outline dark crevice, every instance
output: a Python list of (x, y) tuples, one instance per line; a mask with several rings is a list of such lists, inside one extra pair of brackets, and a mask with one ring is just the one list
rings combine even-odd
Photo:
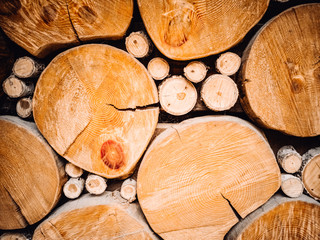
[(233, 211), (235, 215), (238, 219), (240, 222), (242, 218), (241, 216), (238, 212), (232, 205), (230, 201), (225, 197), (224, 196), (222, 193), (220, 193), (222, 197), (226, 200)]
[(22, 217), (23, 220), (26, 225), (29, 225), (30, 224), (23, 214), (22, 213), (20, 206), (18, 205), (10, 193), (5, 186), (4, 188), (8, 194), (12, 201), (15, 206), (16, 206), (17, 212), (19, 212), (21, 217)]
[(76, 30), (73, 24), (70, 13), (69, 8), (69, 6), (67, 0), (65, 1), (68, 15), (69, 20), (74, 33), (77, 39), (80, 43), (82, 43)]
[(179, 138), (181, 143), (182, 143), (182, 140), (178, 130), (174, 127), (172, 125), (172, 127), (176, 132)]
[(153, 103), (155, 104), (151, 104), (143, 106), (137, 106), (134, 108), (119, 108), (112, 104), (107, 104), (107, 105), (112, 107), (119, 111), (130, 111), (143, 110), (147, 110), (157, 108), (159, 107), (159, 103)]

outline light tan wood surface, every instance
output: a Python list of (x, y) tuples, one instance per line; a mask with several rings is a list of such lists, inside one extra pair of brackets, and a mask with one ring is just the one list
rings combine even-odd
[(294, 198), (299, 197), (303, 194), (304, 187), (302, 182), (299, 178), (294, 176), (290, 174), (281, 174), (281, 189), (282, 191), (286, 196)]
[(93, 174), (89, 174), (87, 178), (86, 177), (85, 186), (86, 190), (91, 194), (95, 195), (99, 195), (103, 193), (107, 188), (107, 184), (106, 179), (103, 178), (103, 177)]
[(13, 98), (17, 98), (27, 96), (32, 94), (34, 90), (34, 84), (30, 82), (25, 82), (19, 79), (13, 75), (12, 75), (7, 78), (7, 79), (3, 81), (2, 86), (3, 91), (10, 97)]
[(5, 233), (0, 236), (0, 240), (28, 240), (25, 235), (24, 235), (20, 233)]
[(221, 74), (214, 74), (209, 76), (202, 85), (201, 92), (201, 98), (205, 104), (208, 108), (214, 111), (221, 111), (228, 110), (235, 105), (238, 98), (239, 92), (237, 86), (233, 80), (229, 77)]
[(208, 67), (202, 62), (198, 61), (195, 61), (191, 62), (183, 69), (185, 77), (192, 82), (196, 83), (200, 82), (205, 79), (208, 69)]
[(66, 163), (65, 167), (65, 171), (68, 176), (76, 178), (81, 177), (83, 173), (83, 169), (82, 169), (75, 165), (69, 162), (67, 163)]
[(197, 91), (193, 84), (182, 76), (175, 75), (170, 77), (163, 81), (159, 87), (159, 100), (162, 108), (167, 112), (172, 115), (178, 116), (186, 114), (192, 110), (195, 106), (197, 102)]
[(150, 60), (147, 66), (149, 72), (153, 78), (153, 79), (158, 80), (162, 80), (168, 76), (170, 69), (170, 67), (168, 63), (165, 59), (158, 57), (157, 57)]
[(57, 203), (61, 195), (62, 187), (66, 180), (63, 165), (54, 152), (36, 129), (35, 124), (23, 121), (17, 117), (9, 116), (1, 116), (0, 119), (0, 179), (0, 213), (0, 229), (17, 229), (26, 227), (27, 225), (36, 223), (47, 215)]
[(136, 190), (137, 184), (136, 180), (132, 179), (133, 178), (128, 178), (122, 183), (120, 193), (121, 197), (125, 199), (130, 203), (136, 200)]
[(306, 4), (291, 8), (280, 14), (265, 24), (263, 28), (258, 32), (244, 52), (242, 60), (241, 83), (243, 95), (241, 102), (244, 109), (251, 118), (265, 127), (281, 131), (287, 134), (304, 137), (320, 135), (320, 106), (319, 102), (320, 94), (320, 70), (319, 53), (320, 43), (319, 39), (320, 33), (320, 4)]
[(31, 118), (32, 116), (32, 98), (30, 97), (26, 97), (28, 98), (21, 98), (17, 103), (16, 107), (16, 111), (19, 117), (24, 118)]
[(273, 239), (304, 240), (310, 240), (319, 239), (320, 219), (320, 204), (311, 198), (304, 195), (298, 198), (288, 198), (278, 194), (270, 199), (267, 203), (244, 219), (233, 228), (227, 235), (226, 240), (250, 240)]
[(64, 184), (63, 188), (63, 192), (66, 197), (70, 199), (74, 199), (78, 198), (81, 194), (84, 188), (85, 180), (82, 178), (71, 178)]
[(100, 196), (94, 196), (87, 194), (76, 200), (68, 202), (60, 207), (46, 220), (38, 226), (33, 237), (33, 240), (51, 240), (62, 239), (66, 240), (99, 239), (120, 239), (133, 240), (137, 239), (142, 240), (154, 240), (158, 239), (150, 229), (146, 222), (138, 204), (138, 203), (127, 204), (122, 198), (122, 202), (119, 192), (107, 192)]
[(137, 187), (138, 199), (142, 209), (152, 229), (164, 239), (222, 239), (229, 229), (238, 222), (237, 214), (243, 218), (267, 201), (280, 187), (280, 172), (271, 148), (264, 137), (254, 126), (243, 120), (229, 116), (207, 116), (187, 120), (164, 131), (153, 141), (143, 159), (138, 172)]
[(12, 70), (15, 76), (19, 77), (20, 78), (31, 78), (38, 77), (44, 69), (45, 67), (45, 65), (39, 63), (33, 59), (27, 56), (23, 56), (25, 57), (18, 58), (15, 62)]
[(125, 44), (127, 51), (132, 55), (137, 58), (141, 58), (145, 57), (149, 55), (151, 51), (151, 45), (149, 40), (145, 33), (141, 31), (137, 32), (132, 32), (127, 38), (126, 36)]
[(239, 70), (241, 63), (241, 58), (235, 53), (231, 52), (228, 52), (221, 54), (217, 60), (215, 66), (217, 71), (222, 74), (225, 75), (229, 76), (233, 75)]
[(110, 39), (123, 37), (131, 21), (133, 10), (133, 0), (121, 0), (116, 1), (110, 0), (67, 0), (45, 1), (17, 0), (13, 1), (9, 0), (3, 0), (0, 6), (0, 26), (9, 37), (17, 44), (24, 48), (33, 55), (40, 57), (44, 57), (57, 49), (80, 43), (82, 41), (97, 39)]
[(90, 44), (74, 48), (66, 51), (57, 56), (48, 66), (42, 74), (37, 84), (33, 100), (34, 119), (39, 129), (53, 148), (70, 162), (90, 172), (109, 178), (124, 178), (132, 173), (138, 161), (148, 144), (156, 127), (159, 111), (158, 107), (151, 105), (158, 102), (157, 90), (154, 82), (143, 65), (127, 53), (123, 51), (107, 45), (97, 44)]
[(280, 148), (277, 153), (277, 159), (279, 164), (285, 172), (289, 173), (293, 173), (297, 172), (300, 168), (302, 164), (302, 158), (300, 154), (295, 150), (293, 146), (289, 145), (287, 145)]
[(205, 0), (201, 1), (193, 0), (189, 1), (185, 0), (172, 0), (160, 1), (138, 0), (138, 5), (140, 13), (149, 35), (159, 50), (166, 56), (175, 60), (187, 60), (199, 58), (219, 53), (233, 46), (239, 42), (254, 25), (258, 22), (265, 12), (269, 4), (269, 0), (260, 0), (256, 1), (244, 0), (236, 1), (227, 0), (222, 2), (218, 1)]

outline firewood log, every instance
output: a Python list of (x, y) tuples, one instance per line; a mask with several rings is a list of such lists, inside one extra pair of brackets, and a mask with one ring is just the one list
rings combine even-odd
[(168, 63), (165, 59), (158, 57), (151, 59), (148, 64), (147, 67), (148, 70), (153, 79), (158, 80), (162, 80), (168, 76), (170, 69), (170, 67)]
[(16, 111), (19, 117), (24, 118), (31, 118), (32, 116), (32, 98), (30, 97), (26, 97), (28, 98), (22, 98), (17, 102), (16, 107)]
[(133, 178), (128, 178), (122, 183), (120, 193), (122, 198), (126, 199), (129, 203), (130, 203), (136, 200), (136, 184), (137, 186), (136, 180), (132, 179)]
[(26, 236), (24, 234), (18, 233), (5, 233), (0, 236), (0, 240), (28, 240)]
[(66, 179), (62, 163), (37, 130), (34, 123), (26, 122), (17, 117), (7, 116), (0, 116), (0, 143), (0, 179), (1, 183), (0, 190), (1, 197), (0, 206), (0, 229), (17, 229), (26, 227), (29, 224), (34, 224), (46, 216), (57, 203), (60, 197), (63, 184), (65, 183)]
[(145, 155), (139, 168), (137, 182), (137, 192), (140, 205), (152, 229), (164, 239), (184, 239), (187, 235), (188, 239), (222, 239), (229, 229), (238, 222), (239, 215), (243, 218), (267, 201), (280, 187), (280, 171), (272, 150), (265, 138), (254, 126), (245, 121), (235, 117), (227, 116), (207, 116), (187, 120), (166, 130), (152, 142)]
[(143, 65), (126, 52), (107, 45), (97, 44), (88, 44), (65, 51), (56, 57), (47, 67), (39, 78), (34, 95), (33, 101), (34, 119), (40, 131), (54, 149), (70, 162), (85, 170), (107, 178), (125, 178), (131, 174), (149, 142), (156, 127), (159, 112), (159, 108), (153, 105), (158, 102), (157, 89), (154, 82)]
[(60, 48), (80, 43), (80, 41), (84, 41), (96, 39), (117, 39), (123, 37), (130, 23), (133, 12), (133, 0), (114, 1), (108, 0), (74, 0), (38, 1), (2, 0), (0, 6), (0, 26), (9, 37), (16, 43), (32, 54), (38, 57), (44, 57), (50, 53)]
[(290, 135), (305, 137), (315, 136), (320, 134), (320, 106), (319, 102), (320, 94), (320, 64), (318, 50), (320, 47), (320, 41), (317, 39), (320, 34), (320, 20), (319, 16), (320, 4), (306, 4), (294, 7), (287, 10), (269, 21), (256, 35), (246, 49), (242, 57), (242, 67), (240, 78), (242, 89), (242, 95), (241, 102), (244, 109), (251, 118), (263, 126), (271, 129), (278, 130)]
[(201, 98), (205, 104), (208, 108), (214, 111), (221, 111), (228, 110), (235, 105), (238, 98), (238, 90), (237, 86), (233, 80), (229, 77), (224, 75), (218, 74), (213, 74), (205, 80), (206, 81), (202, 84), (201, 93)]
[(320, 147), (319, 147), (308, 150), (302, 157), (302, 164), (298, 174), (302, 181), (306, 191), (310, 196), (317, 200), (320, 200), (320, 151)]
[(299, 197), (303, 194), (304, 187), (302, 182), (299, 178), (294, 176), (290, 174), (281, 174), (281, 189), (282, 191), (286, 196), (294, 198)]
[(137, 58), (142, 58), (148, 56), (152, 50), (150, 41), (149, 40), (145, 33), (141, 31), (137, 32), (132, 32), (127, 38), (126, 36), (125, 44), (127, 51), (132, 55)]
[(219, 1), (205, 0), (201, 1), (193, 0), (189, 1), (185, 0), (172, 0), (162, 1), (138, 0), (138, 5), (142, 19), (149, 35), (158, 49), (166, 56), (175, 60), (187, 60), (199, 58), (219, 53), (237, 44), (247, 33), (261, 18), (267, 9), (270, 0), (259, 0), (257, 1), (243, 0), (236, 1), (226, 0), (223, 3)]
[(71, 201), (66, 203), (60, 207), (46, 220), (38, 226), (34, 233), (33, 240), (53, 240), (60, 239), (69, 240), (92, 239), (125, 239), (154, 240), (158, 239), (148, 226), (139, 206), (137, 203), (128, 204), (121, 198), (119, 192), (106, 192), (99, 196), (93, 196), (89, 194), (85, 194), (75, 201)]
[(175, 75), (163, 81), (159, 87), (159, 100), (162, 108), (167, 112), (172, 115), (178, 116), (186, 114), (191, 111), (194, 107), (197, 101), (197, 92), (195, 88), (192, 83), (187, 80), (182, 76)]
[(288, 145), (280, 148), (277, 153), (277, 159), (279, 164), (284, 171), (288, 173), (293, 173), (297, 172), (300, 168), (302, 163), (302, 158), (300, 154), (295, 150), (293, 146), (289, 145)]
[(216, 61), (216, 70), (220, 73), (224, 75), (230, 76), (235, 74), (239, 69), (241, 64), (241, 58), (236, 54), (232, 52), (227, 52), (225, 53), (220, 55), (218, 59)]
[(74, 178), (78, 178), (82, 176), (83, 172), (83, 169), (82, 169), (77, 166), (73, 164), (68, 162), (69, 163), (66, 163), (65, 167), (65, 171), (67, 175)]
[(44, 69), (45, 67), (45, 65), (40, 63), (29, 57), (25, 56), (24, 57), (18, 58), (15, 62), (12, 70), (14, 75), (18, 77), (19, 78), (31, 78), (38, 77)]
[(82, 178), (71, 178), (64, 184), (63, 188), (63, 192), (66, 197), (70, 199), (74, 199), (78, 198), (81, 194), (84, 188), (85, 180)]
[(243, 219), (234, 227), (231, 230), (227, 235), (226, 240), (250, 240), (273, 239), (293, 239), (310, 240), (319, 239), (320, 219), (320, 204), (312, 199), (304, 195), (298, 198), (290, 198), (284, 197), (279, 194), (274, 196), (265, 204), (260, 208)]
[(89, 174), (87, 178), (86, 177), (85, 186), (86, 190), (91, 194), (95, 195), (99, 195), (103, 193), (107, 189), (107, 185), (106, 181), (103, 177), (93, 174)]
[(194, 62), (190, 62), (184, 69), (184, 74), (188, 80), (192, 81), (190, 82), (198, 83), (205, 79), (208, 69), (208, 68), (203, 62), (197, 61), (192, 61)]
[(8, 77), (2, 84), (3, 91), (10, 97), (13, 98), (17, 98), (27, 96), (32, 94), (34, 90), (34, 84), (31, 82), (25, 82), (19, 79), (13, 75), (12, 75)]

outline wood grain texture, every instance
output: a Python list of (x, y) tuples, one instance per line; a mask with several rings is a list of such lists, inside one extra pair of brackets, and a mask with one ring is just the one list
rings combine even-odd
[(302, 137), (315, 136), (320, 134), (320, 63), (319, 59), (320, 37), (320, 4), (306, 4), (291, 8), (282, 13), (271, 20), (258, 32), (244, 52), (241, 77), (243, 94), (241, 100), (242, 105), (244, 109), (251, 118), (265, 127), (281, 131), (288, 134)]
[(129, 204), (120, 200), (121, 198), (119, 192), (107, 192), (100, 196), (94, 196), (87, 194), (75, 201), (71, 201), (63, 205), (54, 212), (50, 217), (37, 227), (32, 240), (40, 240), (44, 239), (49, 240), (62, 239), (66, 240), (89, 239), (121, 239), (132, 240), (136, 239), (143, 240), (154, 240), (158, 239), (150, 229), (145, 220), (138, 204), (136, 203)]
[(144, 107), (158, 102), (157, 90), (154, 82), (142, 64), (128, 54), (123, 51), (107, 45), (97, 44), (90, 44), (71, 49), (57, 56), (49, 65), (42, 74), (37, 84), (34, 96), (34, 119), (39, 129), (50, 144), (58, 153), (74, 164), (86, 170), (108, 178), (126, 177), (133, 171), (135, 166), (145, 149), (156, 127), (159, 111), (158, 107)]
[(43, 1), (23, 0), (1, 0), (0, 9), (0, 26), (9, 37), (16, 43), (32, 54), (38, 57), (44, 57), (51, 52), (60, 48), (80, 43), (79, 41), (84, 41), (104, 38), (108, 39), (121, 38), (125, 33), (131, 21), (133, 9), (133, 0), (120, 1), (114, 0), (47, 0)]
[(14, 229), (23, 228), (30, 224), (36, 223), (48, 214), (58, 201), (61, 194), (62, 186), (66, 180), (63, 165), (54, 152), (36, 129), (35, 124), (23, 121), (16, 117), (8, 116), (1, 116), (0, 119), (0, 161), (0, 191), (1, 195), (0, 208), (0, 229)]
[(252, 1), (248, 0), (234, 1), (230, 0), (222, 1), (198, 0), (164, 0), (160, 1), (138, 0), (138, 5), (143, 21), (150, 36), (157, 48), (166, 56), (172, 59), (179, 60), (188, 60), (207, 56), (219, 53), (233, 46), (239, 42), (254, 25), (258, 22), (265, 12), (269, 4), (269, 0), (264, 0)]
[(270, 199), (267, 203), (244, 219), (233, 228), (227, 235), (226, 240), (231, 240), (276, 239), (309, 240), (320, 239), (320, 204), (312, 199), (304, 195), (298, 198), (292, 199), (277, 194)]
[(263, 135), (254, 127), (246, 121), (230, 116), (208, 116), (188, 120), (168, 128), (153, 141), (143, 159), (138, 172), (137, 187), (138, 198), (142, 209), (150, 225), (156, 233), (165, 239), (222, 239), (228, 230), (238, 221), (237, 214), (244, 217), (267, 201), (280, 186), (280, 172), (273, 153)]

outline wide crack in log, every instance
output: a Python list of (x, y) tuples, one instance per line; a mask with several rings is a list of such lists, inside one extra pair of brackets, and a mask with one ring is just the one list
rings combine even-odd
[(137, 110), (150, 110), (150, 109), (152, 110), (156, 108), (159, 108), (159, 103), (155, 103), (142, 106), (136, 106), (133, 108), (119, 108), (112, 104), (109, 104), (107, 103), (108, 106), (110, 106), (114, 108), (118, 111), (133, 111), (133, 112)]
[(238, 212), (232, 205), (229, 199), (228, 199), (221, 193), (220, 193), (223, 198), (227, 201), (230, 207), (233, 211), (235, 215), (238, 219), (240, 221), (242, 218), (240, 214)]
[(68, 0), (65, 0), (67, 11), (69, 20), (73, 31), (77, 39), (80, 43), (82, 43), (78, 34), (76, 30), (74, 25), (73, 24), (70, 13), (69, 9)]

